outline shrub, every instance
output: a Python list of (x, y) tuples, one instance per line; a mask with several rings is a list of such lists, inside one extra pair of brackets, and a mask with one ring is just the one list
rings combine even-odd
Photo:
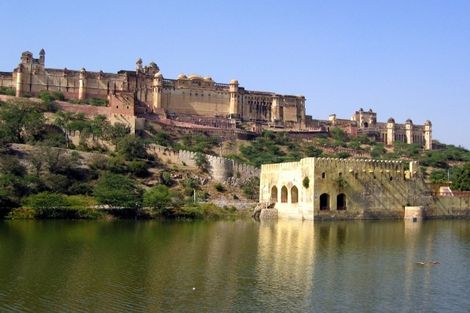
[(215, 190), (219, 192), (225, 192), (226, 190), (226, 189), (222, 183), (216, 183), (214, 186)]
[(29, 196), (25, 199), (24, 204), (28, 207), (35, 209), (42, 209), (61, 208), (65, 208), (70, 206), (70, 204), (62, 194), (55, 193), (51, 192), (42, 192), (37, 194)]
[(16, 90), (13, 88), (1, 86), (0, 89), (0, 94), (12, 96), (15, 96), (16, 94)]
[(257, 177), (252, 177), (245, 183), (241, 186), (242, 191), (246, 197), (252, 200), (257, 200), (259, 196), (259, 178)]
[(148, 171), (148, 166), (146, 162), (145, 161), (135, 160), (133, 161), (129, 161), (127, 164), (127, 168), (128, 172), (129, 172), (135, 176), (140, 177), (144, 177), (148, 176), (149, 172)]
[(31, 208), (16, 208), (9, 212), (9, 214), (5, 217), (8, 219), (34, 219), (36, 216), (36, 210)]
[(308, 176), (305, 176), (302, 182), (303, 187), (307, 189), (309, 188), (309, 185), (310, 181)]
[(170, 191), (168, 187), (164, 185), (159, 185), (149, 189), (145, 191), (143, 198), (143, 203), (145, 207), (149, 207), (153, 209), (156, 213), (162, 214), (171, 202), (171, 196)]
[(170, 187), (171, 186), (172, 186), (174, 182), (173, 181), (171, 177), (171, 173), (166, 171), (165, 171), (160, 174), (160, 179), (163, 184)]
[(85, 100), (85, 103), (89, 105), (96, 106), (107, 106), (108, 104), (108, 100), (94, 97), (93, 98), (89, 98)]
[(140, 138), (133, 135), (128, 135), (118, 141), (117, 146), (117, 152), (121, 155), (127, 160), (132, 160), (146, 158), (147, 154), (145, 146), (143, 142)]
[(141, 206), (142, 202), (142, 191), (136, 186), (134, 181), (127, 177), (119, 174), (108, 173), (104, 173), (98, 180), (95, 186), (93, 193), (99, 203), (112, 206), (113, 207), (136, 208)]
[(194, 155), (194, 157), (193, 158), (198, 168), (203, 171), (207, 170), (208, 164), (208, 162), (205, 154), (198, 152)]

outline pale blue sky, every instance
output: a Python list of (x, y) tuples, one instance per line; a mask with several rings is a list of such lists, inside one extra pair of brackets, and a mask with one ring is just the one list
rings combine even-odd
[(115, 71), (122, 69), (134, 69), (136, 58), (142, 57), (145, 64), (155, 60), (165, 77), (174, 78), (180, 73), (196, 73), (213, 77), (217, 82), (226, 82), (235, 78), (247, 89), (274, 91), (307, 96), (307, 113), (316, 118), (327, 118), (330, 113), (349, 118), (354, 111), (360, 107), (377, 110), (379, 120), (384, 121), (392, 115), (399, 123), (411, 118), (416, 124), (432, 119), (435, 139), (470, 148), (470, 27), (470, 0), (405, 0), (241, 1), (87, 1), (12, 1), (0, 0), (0, 10), (2, 18), (2, 42), (0, 50), (0, 71), (12, 70), (18, 62), (21, 51), (30, 50), (36, 55), (41, 48), (46, 49), (46, 67)]

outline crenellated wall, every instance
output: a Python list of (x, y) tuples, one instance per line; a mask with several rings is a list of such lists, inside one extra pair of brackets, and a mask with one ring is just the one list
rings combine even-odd
[[(207, 169), (214, 180), (223, 182), (232, 177), (238, 178), (243, 181), (252, 177), (259, 177), (260, 169), (253, 166), (241, 163), (231, 159), (205, 154), (208, 164)], [(183, 150), (176, 151), (170, 148), (154, 144), (150, 144), (147, 148), (148, 152), (156, 156), (160, 159), (165, 162), (184, 165), (194, 168), (197, 168), (195, 158), (197, 153), (191, 151)]]
[(418, 170), (416, 162), (406, 163), (399, 161), (394, 161), (354, 159), (314, 158), (305, 158), (298, 162), (262, 165), (260, 179), (260, 202), (275, 202), (280, 216), (308, 219), (341, 218), (382, 218), (387, 217), (398, 218), (403, 217), (404, 207), (408, 205), (417, 205), (430, 206), (432, 202), (430, 191), (426, 186)]

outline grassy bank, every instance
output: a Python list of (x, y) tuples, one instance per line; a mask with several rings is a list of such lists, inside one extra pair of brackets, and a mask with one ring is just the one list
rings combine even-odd
[(92, 207), (43, 207), (41, 208), (23, 207), (6, 210), (2, 210), (0, 214), (0, 218), (7, 219), (88, 219), (92, 220), (99, 219), (171, 219), (179, 220), (183, 219), (187, 220), (206, 219), (232, 219), (243, 218), (249, 216), (249, 210), (239, 210), (234, 207), (219, 207), (210, 203), (193, 203), (184, 205), (177, 207), (168, 207), (163, 210), (158, 211), (151, 208), (134, 208)]

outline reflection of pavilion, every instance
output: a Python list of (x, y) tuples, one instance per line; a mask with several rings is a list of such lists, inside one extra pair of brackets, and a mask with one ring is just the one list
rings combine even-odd
[(262, 221), (260, 227), (258, 241), (258, 252), (256, 270), (261, 289), (266, 288), (266, 292), (278, 291), (278, 298), (281, 298), (279, 302), (288, 304), (295, 300), (296, 304), (303, 303), (308, 306), (311, 298), (313, 283), (313, 273), (315, 257), (314, 236), (314, 227), (312, 221), (287, 220), (282, 219), (277, 221)]

